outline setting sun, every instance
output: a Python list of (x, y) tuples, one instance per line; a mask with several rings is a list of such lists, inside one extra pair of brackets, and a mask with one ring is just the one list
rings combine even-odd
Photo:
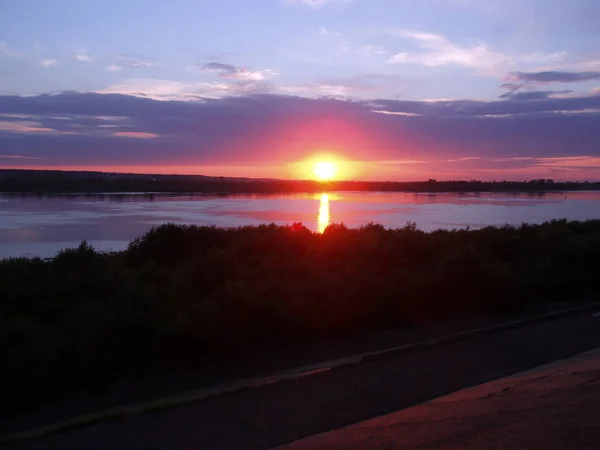
[(334, 162), (330, 161), (320, 161), (315, 164), (314, 169), (314, 173), (317, 180), (324, 181), (328, 181), (332, 180), (335, 176), (337, 172), (337, 166)]
[(309, 155), (302, 159), (288, 164), (288, 174), (289, 178), (305, 180), (314, 180), (322, 182), (349, 180), (362, 175), (364, 171), (364, 164), (360, 161), (352, 161), (345, 158), (339, 154), (328, 152), (320, 152)]

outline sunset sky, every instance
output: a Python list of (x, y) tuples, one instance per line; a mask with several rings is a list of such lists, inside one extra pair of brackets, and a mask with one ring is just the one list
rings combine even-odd
[(347, 162), (339, 178), (386, 180), (455, 179), (512, 180), (551, 178), (558, 180), (600, 180), (600, 0), (299, 0), (1, 0), (0, 5), (0, 168), (47, 168), (285, 178), (304, 176), (299, 164), (319, 154), (329, 154)]

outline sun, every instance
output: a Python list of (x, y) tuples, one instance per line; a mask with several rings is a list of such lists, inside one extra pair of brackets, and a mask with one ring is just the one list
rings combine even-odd
[(338, 168), (335, 162), (329, 161), (319, 161), (315, 163), (313, 170), (315, 176), (317, 180), (322, 181), (329, 181), (333, 179), (338, 171)]
[(362, 173), (362, 161), (351, 161), (340, 155), (328, 152), (320, 152), (307, 155), (305, 158), (288, 164), (289, 177), (294, 179), (305, 180), (314, 180), (325, 184), (329, 182), (351, 179)]

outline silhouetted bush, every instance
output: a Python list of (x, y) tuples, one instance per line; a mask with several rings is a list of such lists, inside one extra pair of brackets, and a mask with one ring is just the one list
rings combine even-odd
[(74, 389), (102, 388), (122, 375), (151, 371), (183, 359), (199, 363), (217, 358), (231, 358), (255, 345), (316, 340), (372, 327), (402, 326), (464, 314), (512, 312), (550, 300), (578, 301), (597, 291), (600, 274), (600, 221), (572, 222), (561, 220), (542, 224), (424, 233), (411, 224), (395, 230), (371, 223), (356, 230), (333, 224), (319, 235), (298, 224), (285, 227), (270, 225), (225, 229), (213, 227), (162, 225), (133, 241), (125, 252), (102, 254), (83, 241), (79, 248), (63, 250), (50, 260), (20, 258), (0, 260), (0, 355), (4, 369), (0, 373), (0, 393), (6, 412), (40, 403)]

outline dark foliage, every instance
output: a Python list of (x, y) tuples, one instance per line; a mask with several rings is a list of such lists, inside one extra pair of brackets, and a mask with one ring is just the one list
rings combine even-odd
[(536, 303), (554, 300), (580, 300), (597, 290), (600, 273), (600, 221), (577, 222), (555, 221), (537, 226), (505, 227), (423, 233), (412, 224), (397, 230), (371, 224), (356, 230), (333, 224), (320, 236), (299, 224), (283, 227), (273, 225), (230, 229), (164, 224), (132, 242), (126, 252), (99, 254), (84, 241), (77, 249), (66, 249), (50, 260), (18, 258), (0, 261), (0, 357), (4, 365), (0, 377), (0, 393), (5, 411), (34, 405), (73, 390), (101, 388), (120, 376), (152, 371), (184, 359), (198, 364), (214, 358), (230, 358), (250, 347), (266, 343), (283, 343), (342, 335), (367, 327), (400, 326), (467, 313), (508, 313)]

